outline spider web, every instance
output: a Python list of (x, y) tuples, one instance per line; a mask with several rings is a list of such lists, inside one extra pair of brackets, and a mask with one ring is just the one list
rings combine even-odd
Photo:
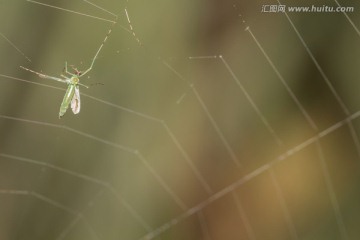
[[(359, 71), (357, 57), (360, 52), (358, 23), (360, 3), (340, 1), (301, 1), (302, 5), (354, 6), (355, 12), (348, 13), (261, 13), (263, 4), (298, 6), (298, 1), (215, 1), (205, 2), (183, 1), (174, 2), (112, 1), (18, 1), (0, 1), (1, 64), (0, 81), (0, 239), (251, 239), (358, 239), (360, 233), (357, 224), (360, 220), (359, 164), (360, 160), (359, 127), (360, 109), (357, 78)], [(79, 115), (73, 115), (70, 111), (59, 121), (58, 110), (66, 86), (43, 79), (20, 69), (20, 65), (58, 77), (66, 61), (83, 71), (88, 68), (97, 49), (115, 19), (115, 14), (119, 19), (88, 76), (80, 79), (83, 84), (104, 83), (81, 91), (82, 108)]]

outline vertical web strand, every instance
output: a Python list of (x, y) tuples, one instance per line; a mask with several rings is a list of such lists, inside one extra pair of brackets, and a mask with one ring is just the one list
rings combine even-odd
[(243, 223), (244, 223), (248, 238), (251, 240), (256, 240), (255, 233), (253, 229), (242, 205), (239, 197), (238, 194), (233, 191), (232, 194), (233, 198), (237, 208), (238, 212)]
[(283, 143), (281, 139), (278, 136), (267, 120), (253, 100), (250, 95), (243, 86), (238, 78), (230, 67), (226, 60), (225, 60), (223, 56), (220, 56), (220, 58), (223, 63), (243, 93), (258, 116), (259, 116), (261, 120), (268, 130), (272, 136), (279, 146), (283, 145)]
[(262, 53), (281, 82), (295, 103), (309, 124), (314, 130), (318, 129), (316, 125), (312, 119), (303, 106), (288, 85), (285, 80), (276, 67), (273, 62), (265, 51), (264, 49), (251, 30), (250, 27), (247, 27), (246, 30), (250, 35)]
[[(351, 25), (359, 37), (360, 37), (360, 31), (355, 24), (344, 10), (343, 13), (345, 17), (346, 17), (348, 21)], [(335, 2), (338, 6), (338, 7), (342, 7), (341, 6), (338, 2), (337, 0), (334, 0)]]
[(194, 95), (198, 101), (201, 107), (205, 113), (209, 121), (225, 147), (232, 160), (237, 167), (240, 167), (241, 165), (240, 161), (236, 155), (234, 151), (225, 137), (215, 120), (212, 116), (205, 103), (202, 99), (200, 95), (193, 84), (189, 83), (183, 76), (168, 63), (166, 61), (162, 61), (163, 65), (165, 66), (174, 74), (181, 80), (187, 84), (190, 88)]
[(218, 135), (220, 139), (224, 145), (232, 160), (237, 167), (240, 167), (241, 165), (240, 161), (231, 147), (220, 128), (213, 117), (202, 99), (193, 84), (190, 85), (190, 86), (194, 94), (204, 111), (210, 122)]
[(324, 155), (321, 145), (320, 141), (318, 138), (316, 142), (316, 147), (321, 164), (321, 168), (323, 172), (323, 175), (328, 193), (330, 198), (330, 201), (334, 211), (336, 221), (341, 235), (341, 239), (343, 240), (347, 240), (349, 239), (347, 231), (344, 222), (339, 205), (333, 186), (330, 175), (329, 171)]
[(290, 213), (285, 200), (280, 186), (274, 172), (273, 168), (271, 168), (269, 169), (271, 180), (272, 181), (275, 188), (276, 194), (278, 199), (280, 203), (281, 209), (289, 230), (291, 238), (294, 240), (298, 240), (299, 238), (297, 233)]

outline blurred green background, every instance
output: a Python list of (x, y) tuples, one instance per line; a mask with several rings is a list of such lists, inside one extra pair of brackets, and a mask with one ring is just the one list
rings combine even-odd
[[(263, 5), (278, 5), (277, 1), (227, 0), (193, 1), (139, 0), (123, 1), (41, 0), (46, 4), (73, 11), (69, 12), (23, 0), (0, 0), (0, 70), (0, 240), (33, 239), (212, 239), (359, 239), (360, 203), (360, 150), (359, 145), (360, 121), (357, 117), (360, 108), (359, 85), (360, 65), (359, 2), (338, 0), (340, 5), (354, 7), (354, 13), (287, 13), (301, 37), (297, 35), (284, 13), (261, 13)], [(113, 21), (114, 17), (93, 4), (118, 15), (118, 19), (91, 72), (79, 80), (85, 84), (103, 83), (87, 89), (81, 88), (81, 112), (74, 116), (70, 109), (60, 121), (57, 113), (67, 86), (20, 69), (19, 65), (54, 76), (61, 76), (65, 61), (81, 70), (86, 70), (110, 27), (110, 22), (75, 13), (81, 13)], [(336, 1), (328, 0), (282, 1), (287, 6), (336, 6)], [(124, 10), (126, 6), (134, 30), (141, 46), (131, 34)], [(29, 58), (30, 62), (12, 44)]]

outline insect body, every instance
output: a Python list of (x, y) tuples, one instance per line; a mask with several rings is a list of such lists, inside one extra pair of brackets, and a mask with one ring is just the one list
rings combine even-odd
[(71, 77), (69, 83), (68, 82), (68, 87), (61, 104), (59, 114), (59, 118), (61, 118), (66, 112), (71, 101), (71, 106), (72, 112), (77, 115), (80, 111), (80, 96), (79, 87), (78, 82), (79, 84), (79, 78), (77, 77)]
[(70, 77), (66, 77), (65, 75), (60, 75), (64, 78), (61, 78), (50, 76), (37, 72), (34, 71), (21, 66), (20, 67), (25, 70), (29, 71), (36, 74), (40, 77), (49, 79), (65, 83), (69, 86), (68, 87), (60, 107), (59, 114), (59, 118), (60, 118), (65, 114), (67, 110), (69, 105), (71, 104), (71, 109), (74, 114), (78, 114), (80, 111), (80, 95), (79, 86), (82, 86), (88, 88), (90, 87), (80, 83), (79, 77), (85, 75), (78, 71), (77, 69), (73, 68), (74, 69), (76, 73), (75, 74), (68, 72), (67, 67), (67, 63), (65, 63), (65, 73), (71, 75)]
[(87, 88), (89, 87), (79, 82), (81, 77), (87, 74), (92, 69), (96, 59), (112, 30), (112, 27), (108, 32), (99, 48), (96, 53), (89, 68), (82, 72), (72, 66), (70, 67), (76, 72), (71, 74), (68, 70), (68, 66), (66, 61), (65, 64), (64, 73), (70, 76), (61, 75), (62, 78), (52, 76), (37, 72), (27, 68), (20, 66), (23, 70), (29, 71), (39, 76), (39, 77), (54, 80), (59, 82), (66, 83), (68, 87), (60, 107), (59, 118), (61, 118), (66, 112), (68, 108), (69, 104), (71, 104), (71, 108), (74, 114), (78, 114), (80, 111), (80, 96), (79, 85)]

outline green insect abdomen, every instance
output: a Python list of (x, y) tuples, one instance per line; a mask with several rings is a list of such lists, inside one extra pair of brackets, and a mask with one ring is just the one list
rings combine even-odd
[(65, 94), (62, 102), (60, 108), (59, 114), (59, 118), (60, 118), (65, 114), (72, 99), (74, 95), (75, 91), (75, 85), (69, 83), (68, 88)]

